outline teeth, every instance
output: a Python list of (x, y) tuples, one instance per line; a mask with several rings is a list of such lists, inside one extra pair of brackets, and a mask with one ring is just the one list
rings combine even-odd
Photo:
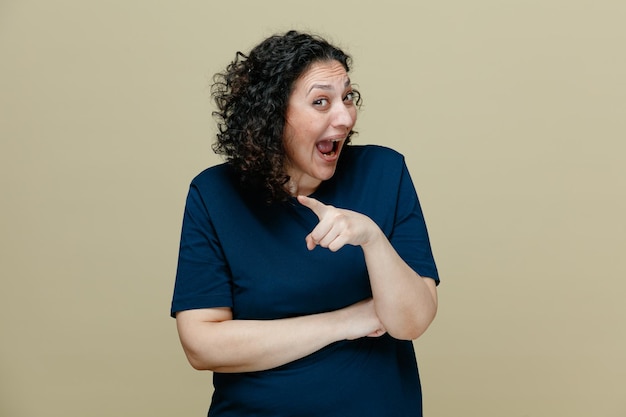
[(336, 152), (336, 145), (334, 145), (340, 141), (338, 140), (332, 140), (333, 146), (332, 150), (328, 153), (326, 154), (329, 156), (333, 156)]
[(318, 149), (325, 155), (327, 156), (331, 156), (335, 155), (338, 148), (338, 143), (342, 141), (342, 138), (338, 138), (334, 139), (330, 139), (323, 141), (319, 142), (317, 145)]

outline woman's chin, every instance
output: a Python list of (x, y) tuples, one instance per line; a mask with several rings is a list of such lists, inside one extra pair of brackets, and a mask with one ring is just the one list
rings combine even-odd
[(321, 181), (326, 181), (332, 178), (334, 175), (336, 168), (336, 164), (333, 164), (333, 166), (328, 166), (321, 169), (319, 171), (316, 175), (315, 178)]

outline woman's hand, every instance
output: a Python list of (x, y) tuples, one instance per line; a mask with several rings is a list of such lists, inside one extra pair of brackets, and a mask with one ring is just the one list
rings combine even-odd
[(363, 337), (379, 337), (386, 333), (383, 325), (380, 321), (376, 313), (373, 299), (370, 298), (357, 303), (337, 311), (342, 316), (340, 320), (345, 326), (347, 333), (344, 339), (353, 340)]
[(319, 222), (317, 226), (305, 238), (308, 250), (312, 250), (318, 245), (334, 252), (338, 250), (346, 244), (357, 246), (364, 246), (372, 239), (382, 233), (377, 225), (368, 217), (362, 214), (349, 210), (337, 208), (323, 203), (313, 198), (304, 196), (297, 196), (299, 203), (312, 210), (317, 215)]

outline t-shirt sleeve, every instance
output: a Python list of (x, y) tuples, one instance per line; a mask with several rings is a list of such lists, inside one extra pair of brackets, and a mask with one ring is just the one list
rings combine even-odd
[(175, 284), (170, 315), (175, 318), (176, 313), (183, 310), (218, 307), (233, 307), (232, 293), (229, 269), (207, 207), (197, 186), (193, 182), (188, 193), (184, 214)]
[(439, 284), (439, 276), (433, 255), (426, 225), (421, 206), (406, 164), (403, 159), (402, 168), (398, 190), (395, 218), (393, 231), (390, 237), (390, 241), (398, 253), (410, 267), (416, 271), (420, 276), (432, 278)]

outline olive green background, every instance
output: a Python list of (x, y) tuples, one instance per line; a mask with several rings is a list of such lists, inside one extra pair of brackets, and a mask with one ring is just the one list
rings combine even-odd
[(415, 343), (421, 368), (426, 416), (626, 417), (626, 303), (626, 221), (626, 3), (621, 0), (456, 0), (435, 2), (387, 1), (158, 1), (2, 0), (0, 12), (0, 416), (203, 416), (211, 398), (210, 373), (194, 371), (186, 362), (169, 311), (183, 207), (190, 179), (205, 167), (220, 162), (209, 149), (214, 133), (208, 85), (212, 74), (222, 69), (239, 49), (245, 51), (268, 35), (293, 28), (318, 32), (352, 53), (355, 65), (352, 76), (365, 98), (354, 142), (384, 144), (404, 153), (422, 202), (442, 278), (439, 315), (429, 331)]

